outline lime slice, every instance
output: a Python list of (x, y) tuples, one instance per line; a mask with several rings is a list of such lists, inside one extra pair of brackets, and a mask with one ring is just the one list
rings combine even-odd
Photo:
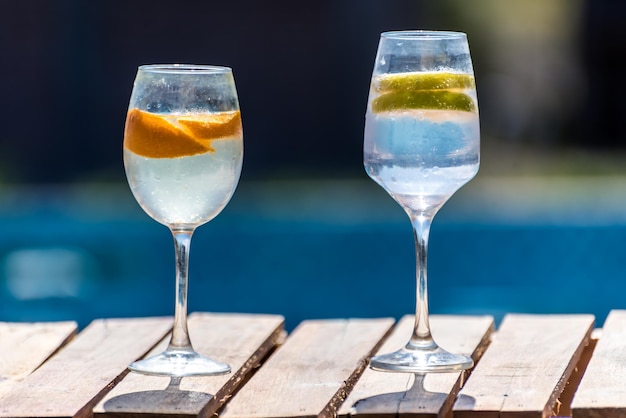
[(401, 73), (385, 74), (377, 77), (374, 81), (374, 89), (380, 92), (403, 90), (407, 91), (422, 90), (464, 89), (475, 89), (475, 81), (473, 76), (469, 74), (463, 74), (444, 72), (413, 72), (411, 73)]
[(422, 109), (445, 110), (454, 110), (471, 112), (475, 110), (475, 105), (473, 99), (467, 95), (462, 93), (443, 90), (423, 90), (421, 91), (393, 91), (382, 95), (373, 100), (371, 106), (374, 113), (404, 109)]
[(427, 109), (442, 110), (475, 111), (476, 106), (474, 100), (462, 91), (475, 89), (475, 81), (473, 75), (444, 72), (413, 72), (409, 73), (397, 73), (380, 75), (373, 80), (373, 89), (382, 94), (372, 101), (372, 109), (374, 113), (404, 109)]

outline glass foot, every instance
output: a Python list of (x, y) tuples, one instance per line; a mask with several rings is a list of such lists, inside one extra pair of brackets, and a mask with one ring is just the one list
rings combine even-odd
[(469, 356), (450, 353), (439, 347), (426, 350), (410, 350), (406, 348), (401, 349), (392, 353), (378, 355), (371, 358), (370, 367), (375, 370), (393, 372), (428, 373), (433, 372), (457, 372), (473, 367), (473, 360)]
[(134, 362), (127, 367), (132, 371), (149, 375), (167, 376), (174, 377), (197, 376), (219, 375), (228, 374), (231, 370), (229, 365), (212, 360), (201, 355), (192, 350), (167, 350), (162, 353), (145, 359)]

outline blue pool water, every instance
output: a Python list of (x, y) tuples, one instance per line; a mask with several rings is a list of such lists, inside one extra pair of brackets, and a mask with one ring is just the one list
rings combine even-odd
[[(414, 311), (414, 248), (410, 223), (400, 208), (373, 181), (247, 183), (243, 181), (229, 206), (215, 220), (196, 230), (191, 246), (189, 311), (212, 311), (275, 313), (285, 315), (288, 330), (308, 318), (401, 316)], [(432, 313), (491, 314), (499, 321), (506, 312), (551, 313), (594, 313), (600, 325), (610, 309), (626, 308), (626, 179), (491, 180), (478, 178), (455, 196), (436, 217), (431, 233), (429, 267), (430, 308)], [(148, 218), (136, 204), (125, 185), (91, 185), (54, 188), (4, 188), (0, 217), (0, 321), (76, 320), (82, 327), (94, 318), (163, 315), (173, 314), (174, 274), (173, 242), (167, 229)]]

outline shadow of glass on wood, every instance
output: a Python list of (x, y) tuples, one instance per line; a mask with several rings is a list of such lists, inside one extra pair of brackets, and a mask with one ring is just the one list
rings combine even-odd
[[(409, 386), (406, 391), (386, 393), (365, 398), (358, 400), (351, 408), (354, 413), (363, 414), (376, 414), (377, 417), (396, 417), (400, 414), (405, 414), (408, 416), (419, 416), (423, 414), (427, 416), (447, 417), (453, 405), (457, 398), (453, 394), (442, 392), (430, 391), (426, 389), (428, 378), (437, 378), (437, 374), (415, 374), (411, 376), (407, 374), (407, 386)], [(471, 405), (475, 404), (475, 399), (465, 395), (461, 395), (464, 405)]]
[(116, 396), (106, 401), (103, 405), (104, 410), (108, 413), (121, 413), (125, 414), (134, 413), (138, 413), (157, 414), (161, 417), (180, 417), (182, 414), (187, 413), (195, 415), (206, 406), (213, 397), (210, 393), (180, 390), (181, 377), (172, 377), (167, 387), (162, 390), (154, 390), (134, 392)]

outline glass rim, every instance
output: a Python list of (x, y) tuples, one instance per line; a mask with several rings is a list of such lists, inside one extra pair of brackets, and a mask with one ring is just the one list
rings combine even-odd
[(387, 31), (381, 33), (381, 38), (398, 39), (440, 40), (453, 39), (462, 39), (467, 37), (467, 34), (464, 32), (444, 30), (400, 30), (396, 31)]
[(230, 67), (210, 65), (188, 64), (147, 64), (138, 66), (138, 71), (154, 73), (184, 74), (196, 73), (203, 74), (201, 73), (212, 74), (220, 74), (231, 73), (232, 69)]

